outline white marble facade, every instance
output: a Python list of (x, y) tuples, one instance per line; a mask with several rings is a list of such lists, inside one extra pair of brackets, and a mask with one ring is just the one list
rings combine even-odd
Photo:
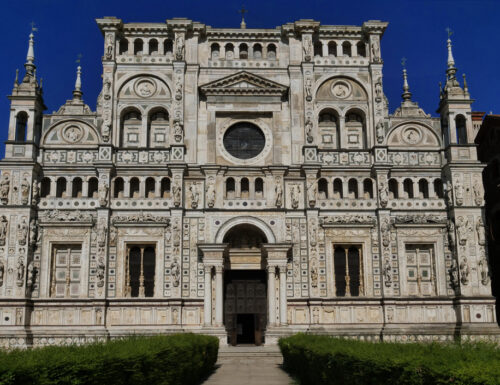
[(223, 29), (176, 17), (163, 23), (126, 23), (110, 16), (96, 21), (103, 34), (103, 86), (94, 112), (82, 100), (80, 67), (72, 98), (56, 112), (46, 114), (34, 59), (34, 39), (31, 35), (24, 77), (17, 77), (13, 88), (6, 156), (1, 162), (0, 197), (0, 342), (1, 346), (34, 346), (101, 339), (133, 333), (203, 332), (219, 336), (224, 343), (231, 340), (238, 314), (254, 314), (256, 334), (273, 344), (279, 336), (299, 331), (347, 335), (370, 340), (449, 340), (455, 337), (499, 339), (491, 290), (483, 215), (482, 165), (477, 160), (468, 88), (458, 82), (449, 40), (445, 85), (441, 90), (437, 118), (424, 113), (412, 99), (405, 70), (402, 105), (391, 115), (384, 95), (380, 41), (388, 23), (370, 20), (361, 26), (328, 26), (312, 20), (301, 20), (270, 29)]

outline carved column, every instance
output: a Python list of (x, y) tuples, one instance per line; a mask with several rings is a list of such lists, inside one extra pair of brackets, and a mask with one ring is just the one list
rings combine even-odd
[(215, 266), (216, 276), (216, 281), (215, 304), (215, 320), (216, 326), (223, 326), (223, 265), (221, 264)]
[(276, 316), (275, 312), (276, 310), (275, 295), (275, 291), (276, 277), (275, 279), (276, 265), (267, 265), (268, 279), (268, 324), (273, 327), (276, 323)]
[(205, 265), (204, 269), (205, 277), (204, 285), (205, 289), (204, 294), (204, 322), (205, 326), (210, 326), (212, 322), (212, 289), (211, 285), (212, 275), (211, 276), (212, 266), (210, 265)]
[(286, 283), (286, 273), (287, 267), (285, 263), (279, 266), (280, 287), (279, 289), (280, 307), (279, 305), (280, 311), (280, 325), (287, 325), (287, 306)]

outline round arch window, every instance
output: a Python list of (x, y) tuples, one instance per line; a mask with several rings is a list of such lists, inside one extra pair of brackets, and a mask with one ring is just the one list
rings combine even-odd
[(223, 145), (227, 152), (234, 157), (240, 159), (250, 159), (255, 157), (263, 151), (265, 144), (265, 138), (264, 134), (258, 126), (249, 122), (239, 122), (230, 127), (225, 133), (223, 139)]

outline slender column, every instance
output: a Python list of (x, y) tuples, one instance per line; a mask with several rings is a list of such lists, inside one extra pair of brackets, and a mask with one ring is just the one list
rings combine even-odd
[(329, 56), (328, 53), (328, 42), (323, 42), (322, 45), (322, 55), (323, 57), (327, 57)]
[(58, 196), (57, 195), (57, 182), (56, 178), (51, 178), (51, 181), (50, 192), (49, 196), (54, 197)]
[(343, 49), (342, 42), (337, 42), (337, 57), (343, 57)]
[(143, 270), (144, 265), (143, 261), (144, 257), (144, 249), (142, 246), (140, 249), (140, 268), (139, 287), (139, 297), (143, 297), (145, 296), (144, 279), (144, 268)]
[(398, 196), (400, 199), (403, 198), (408, 198), (408, 197), (405, 191), (404, 192), (403, 180), (399, 179), (397, 180), (398, 188)]
[(363, 296), (364, 294), (364, 278), (363, 269), (364, 271), (363, 264), (363, 260), (362, 247), (360, 246), (358, 247), (359, 265), (359, 296)]
[(216, 279), (215, 308), (216, 312), (215, 317), (215, 321), (217, 326), (222, 326), (223, 322), (223, 266), (218, 264), (215, 268), (216, 272)]
[(146, 198), (145, 193), (145, 178), (141, 177), (139, 180), (139, 197), (142, 198)]
[(128, 178), (124, 178), (124, 185), (123, 198), (129, 198), (130, 196), (130, 179)]
[(268, 318), (269, 316), (268, 323), (271, 327), (276, 324), (276, 315), (275, 310), (276, 312), (275, 293), (275, 276), (276, 266), (271, 265), (267, 267), (268, 277)]
[(287, 266), (285, 265), (281, 265), (280, 267), (279, 265), (280, 287), (279, 293), (280, 301), (280, 324), (282, 325), (286, 325), (287, 323), (287, 306), (286, 283), (286, 274)]
[(352, 57), (356, 57), (358, 56), (357, 45), (356, 46), (355, 42), (350, 42), (352, 43), (351, 48)]
[(350, 296), (351, 295), (350, 290), (350, 278), (349, 273), (348, 254), (348, 248), (344, 248), (345, 254), (345, 264), (346, 268), (345, 271), (346, 291), (345, 295), (348, 296)]
[(212, 266), (205, 265), (205, 283), (204, 288), (205, 286), (204, 299), (204, 322), (205, 326), (211, 325), (212, 321), (212, 293), (211, 280), (212, 282), (211, 276)]
[(349, 184), (347, 179), (343, 179), (342, 182), (342, 190), (343, 198), (350, 198), (349, 193), (348, 186)]
[(130, 298), (131, 294), (130, 275), (130, 247), (127, 248), (126, 261), (126, 269), (125, 288), (125, 296)]
[(428, 190), (429, 198), (432, 199), (437, 198), (434, 183), (434, 179), (428, 178), (427, 180), (426, 178), (428, 185)]
[(66, 195), (69, 199), (70, 198), (72, 197), (73, 185), (73, 179), (75, 178), (69, 178), (67, 180), (66, 191)]
[(82, 181), (82, 197), (87, 197), (88, 195), (88, 179), (86, 178), (85, 177)]
[(358, 194), (358, 198), (360, 199), (364, 199), (364, 195), (363, 182), (361, 179), (357, 179)]

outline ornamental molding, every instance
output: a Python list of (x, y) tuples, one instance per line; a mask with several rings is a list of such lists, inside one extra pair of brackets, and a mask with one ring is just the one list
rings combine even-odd
[(253, 95), (284, 96), (288, 90), (288, 87), (265, 78), (246, 71), (241, 71), (237, 73), (208, 83), (204, 85), (200, 86), (200, 92), (206, 96), (213, 95), (227, 95), (232, 96)]
[(65, 226), (74, 224), (77, 225), (88, 225), (92, 226), (95, 221), (95, 216), (90, 212), (83, 211), (77, 210), (70, 210), (64, 211), (56, 209), (41, 212), (39, 217), (41, 225), (46, 224), (59, 224)]
[(443, 225), (448, 223), (448, 217), (441, 215), (399, 215), (394, 217), (394, 222), (397, 226), (397, 224), (441, 224)]
[(156, 224), (160, 225), (169, 226), (170, 224), (170, 218), (163, 216), (158, 216), (148, 213), (141, 213), (143, 212), (137, 214), (121, 215), (114, 216), (111, 220), (112, 224), (116, 226), (123, 225), (135, 225), (133, 226), (141, 225)]
[(376, 218), (372, 215), (350, 214), (333, 216), (323, 217), (319, 218), (319, 222), (322, 227), (333, 227), (337, 225), (351, 225), (355, 224), (360, 225), (369, 225), (371, 226), (376, 224)]

